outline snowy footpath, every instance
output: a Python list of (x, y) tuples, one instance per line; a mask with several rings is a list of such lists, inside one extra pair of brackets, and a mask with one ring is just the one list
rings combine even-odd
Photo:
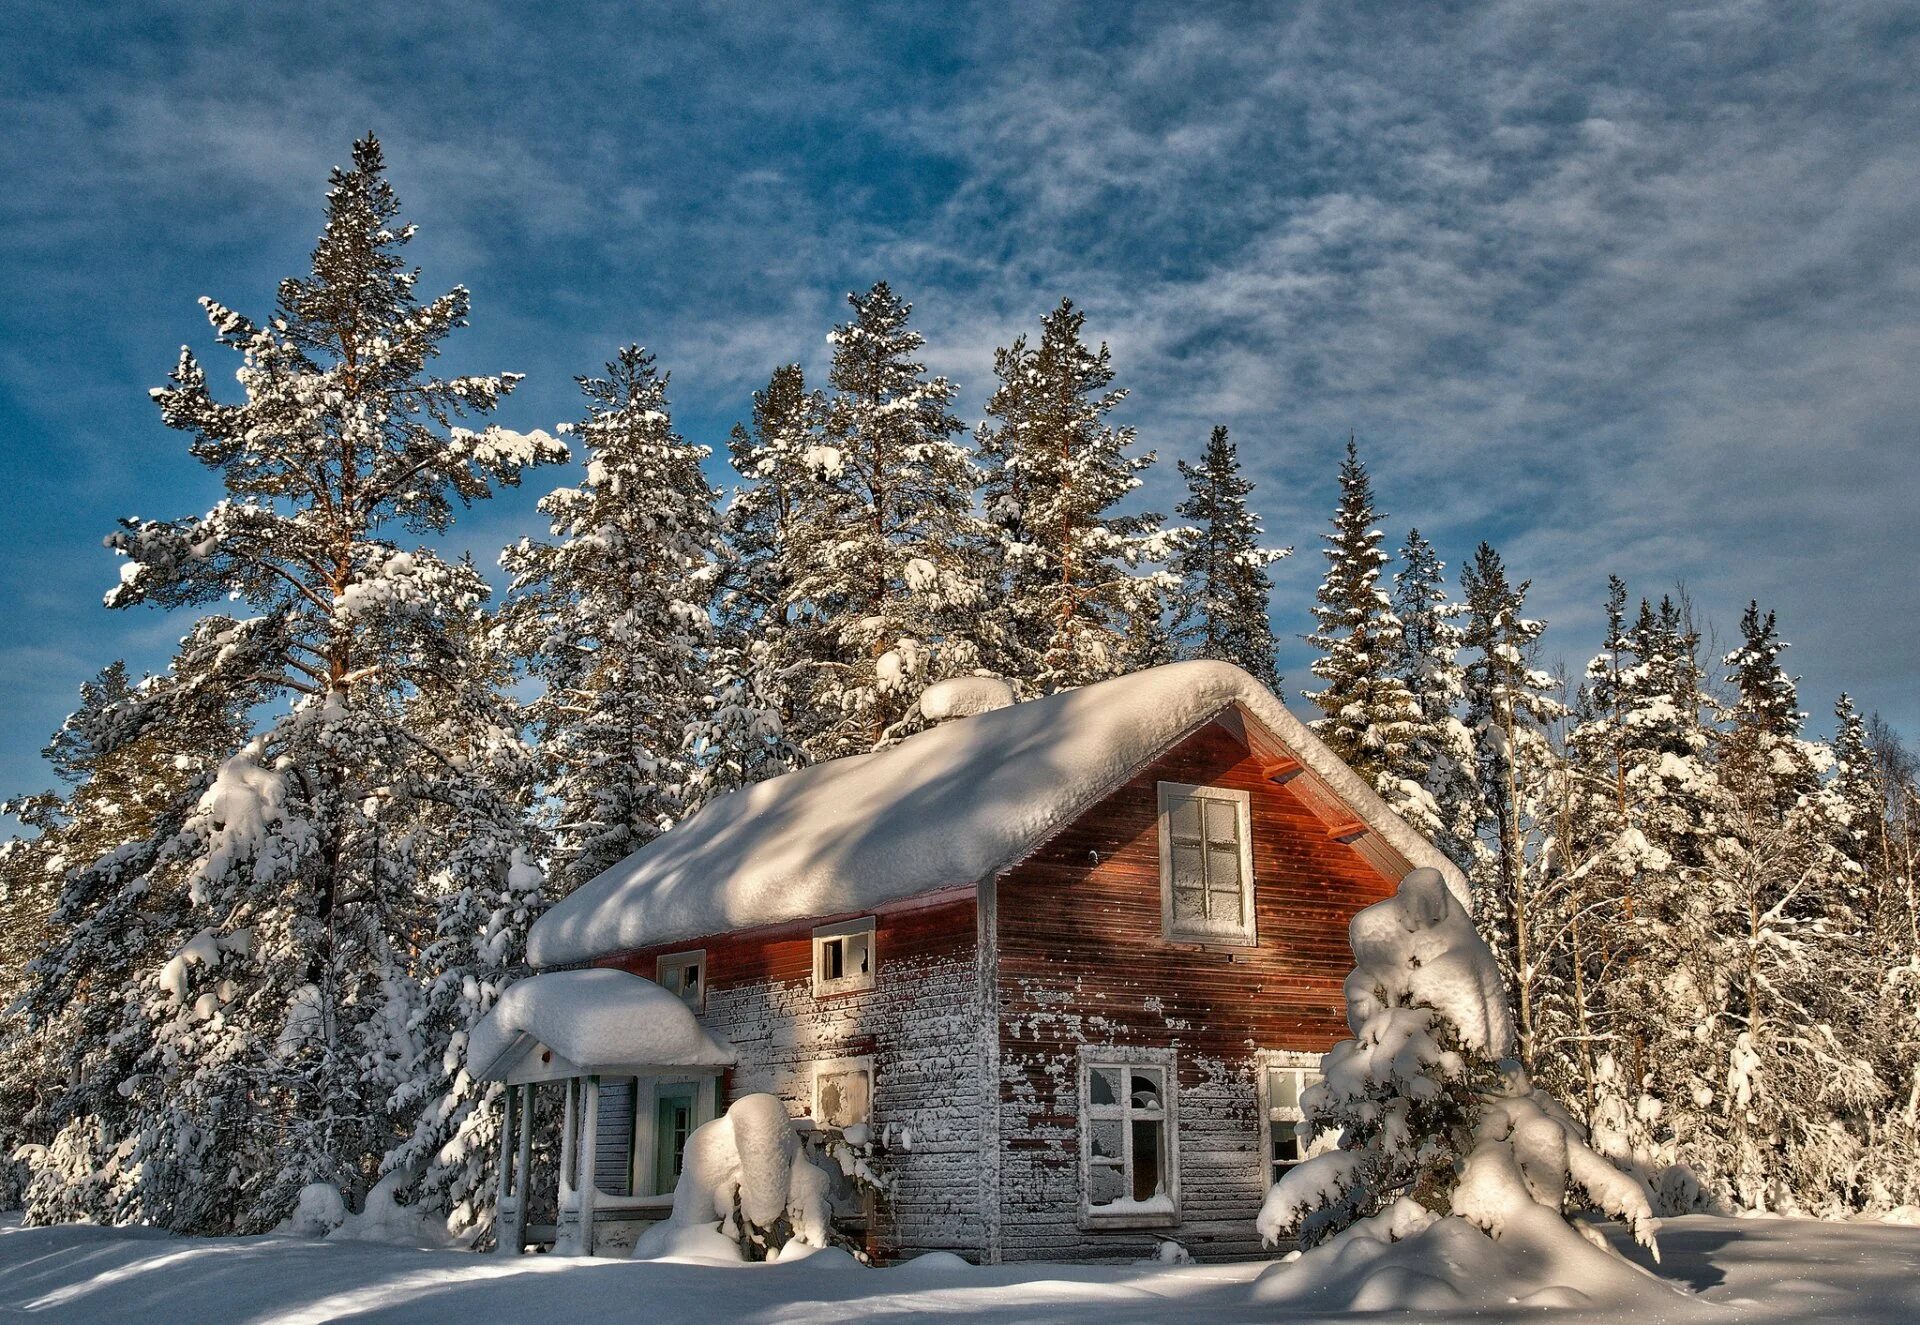
[[(128, 1229), (0, 1227), (0, 1321), (226, 1325), (354, 1320), (428, 1325), (575, 1320), (706, 1322), (823, 1322), (862, 1318), (1093, 1322), (1341, 1319), (1294, 1312), (1253, 1301), (1252, 1281), (1269, 1263), (1190, 1267), (1029, 1265), (981, 1269), (944, 1257), (873, 1271), (827, 1253), (794, 1264), (735, 1267), (528, 1256), (508, 1261), (485, 1255), (290, 1238), (187, 1239)], [(1638, 1322), (1844, 1322), (1848, 1325), (1909, 1325), (1920, 1320), (1920, 1228), (1778, 1219), (1736, 1220), (1695, 1216), (1664, 1222), (1662, 1277), (1691, 1291), (1670, 1313), (1634, 1315)], [(1509, 1311), (1387, 1313), (1385, 1318), (1437, 1323), (1513, 1319), (1568, 1325), (1622, 1325), (1619, 1311), (1517, 1307)]]

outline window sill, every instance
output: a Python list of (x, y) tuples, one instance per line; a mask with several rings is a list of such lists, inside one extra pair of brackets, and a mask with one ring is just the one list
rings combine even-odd
[(1083, 1231), (1118, 1230), (1131, 1230), (1179, 1227), (1180, 1220), (1177, 1212), (1114, 1214), (1083, 1213), (1077, 1222), (1079, 1229)]
[(813, 992), (815, 999), (835, 998), (853, 994), (871, 991), (875, 986), (871, 978), (855, 980), (845, 980), (828, 983), (816, 983)]
[(1173, 932), (1163, 934), (1163, 942), (1169, 946), (1205, 951), (1236, 952), (1257, 948), (1259, 944), (1257, 936), (1241, 937), (1230, 937), (1210, 935), (1203, 936)]

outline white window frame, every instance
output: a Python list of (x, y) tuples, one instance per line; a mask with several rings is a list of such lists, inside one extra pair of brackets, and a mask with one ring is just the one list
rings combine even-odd
[(877, 1080), (871, 1055), (813, 1061), (812, 1067), (812, 1085), (810, 1115), (817, 1129), (830, 1130), (830, 1126), (822, 1115), (820, 1096), (821, 1081), (824, 1077), (864, 1071), (868, 1081), (868, 1112), (866, 1122), (871, 1125), (875, 1111)]
[(636, 1109), (634, 1151), (634, 1189), (644, 1185), (653, 1189), (651, 1195), (639, 1199), (657, 1202), (672, 1195), (672, 1188), (660, 1192), (662, 1177), (657, 1170), (658, 1130), (658, 1106), (663, 1087), (695, 1086), (693, 1125), (695, 1129), (718, 1116), (719, 1077), (671, 1075), (652, 1078), (641, 1078), (642, 1087)]
[[(1160, 856), (1163, 934), (1168, 941), (1223, 946), (1254, 946), (1257, 942), (1257, 928), (1254, 908), (1255, 894), (1251, 845), (1251, 797), (1246, 790), (1167, 782), (1158, 784), (1158, 809), (1157, 828)], [(1211, 800), (1235, 805), (1239, 854), (1242, 926), (1237, 933), (1199, 932), (1180, 928), (1175, 922), (1171, 812), (1173, 801), (1183, 799)], [(1203, 863), (1208, 855), (1203, 847), (1201, 854)]]
[[(1305, 1115), (1298, 1108), (1290, 1111), (1297, 1116), (1290, 1119), (1275, 1117), (1277, 1107), (1271, 1097), (1270, 1071), (1276, 1069), (1291, 1070), (1302, 1074), (1301, 1091), (1322, 1078), (1322, 1054), (1310, 1051), (1280, 1050), (1261, 1050), (1255, 1056), (1260, 1139), (1258, 1150), (1262, 1163), (1260, 1172), (1263, 1189), (1275, 1183), (1274, 1169), (1280, 1162), (1274, 1154), (1272, 1124), (1277, 1121), (1303, 1121)], [(1317, 1151), (1310, 1140), (1302, 1149), (1302, 1160)], [(1302, 1161), (1289, 1162), (1290, 1168)]]
[(698, 972), (697, 1000), (688, 1004), (697, 1013), (705, 1010), (708, 972), (707, 955), (704, 949), (662, 955), (656, 961), (656, 982), (666, 988), (666, 979), (669, 972), (695, 968)]
[[(1174, 1050), (1105, 1045), (1080, 1045), (1078, 1069), (1080, 1152), (1080, 1227), (1085, 1228), (1149, 1228), (1178, 1226), (1181, 1216), (1177, 1055)], [(1114, 1106), (1093, 1105), (1091, 1098), (1091, 1077), (1094, 1067), (1117, 1068), (1124, 1074), (1139, 1066), (1160, 1070), (1164, 1084), (1161, 1110), (1165, 1164), (1164, 1192), (1170, 1199), (1171, 1209), (1164, 1213), (1117, 1211), (1091, 1204), (1093, 1121), (1107, 1119), (1119, 1119), (1123, 1150), (1122, 1173), (1131, 1191), (1134, 1107), (1128, 1090)]]
[[(813, 932), (813, 992), (816, 997), (833, 996), (873, 988), (878, 959), (875, 917), (866, 918), (818, 927)], [(832, 941), (862, 934), (866, 937), (868, 954), (867, 969), (844, 974), (838, 978), (824, 977), (826, 947)]]

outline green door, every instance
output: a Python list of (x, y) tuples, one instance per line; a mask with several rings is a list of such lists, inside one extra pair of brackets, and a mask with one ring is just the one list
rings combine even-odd
[(682, 1170), (687, 1139), (694, 1127), (697, 1084), (662, 1084), (657, 1088), (655, 1128), (655, 1185), (658, 1195), (673, 1192)]

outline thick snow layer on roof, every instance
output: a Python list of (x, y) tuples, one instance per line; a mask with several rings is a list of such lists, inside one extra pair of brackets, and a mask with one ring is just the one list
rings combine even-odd
[(973, 675), (950, 678), (936, 682), (925, 689), (919, 698), (919, 706), (923, 717), (934, 722), (976, 715), (1008, 706), (1016, 701), (1012, 688), (1003, 678)]
[(492, 1079), (525, 1034), (579, 1067), (721, 1067), (736, 1062), (734, 1051), (702, 1028), (684, 1001), (655, 983), (622, 971), (597, 968), (535, 974), (510, 985), (471, 1032), (466, 1053), (470, 1073), (482, 1079)]
[(1253, 677), (1228, 663), (1192, 660), (940, 724), (882, 751), (818, 765), (727, 794), (568, 896), (535, 924), (529, 953), (536, 966), (564, 965), (612, 952), (760, 926), (860, 911), (950, 886), (975, 884), (1015, 862), (1190, 731), (1237, 705), (1260, 724), (1411, 865), (1436, 867), (1463, 898), (1466, 882), (1449, 860), (1395, 814)]

